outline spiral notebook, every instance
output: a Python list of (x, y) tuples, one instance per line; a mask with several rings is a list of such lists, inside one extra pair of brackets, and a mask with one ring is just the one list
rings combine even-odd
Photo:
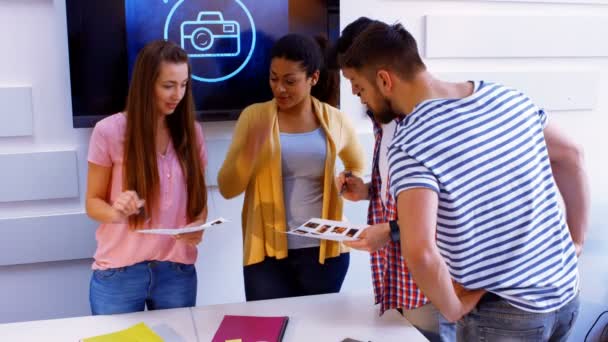
[(289, 318), (287, 316), (275, 317), (249, 316), (245, 316), (225, 315), (211, 342), (223, 342), (230, 341), (253, 342), (262, 341), (273, 342), (278, 342), (282, 341)]

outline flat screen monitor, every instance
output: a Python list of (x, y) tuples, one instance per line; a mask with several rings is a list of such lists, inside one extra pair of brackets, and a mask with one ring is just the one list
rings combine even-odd
[(74, 127), (90, 127), (105, 117), (124, 110), (131, 70), (138, 52), (148, 42), (159, 39), (171, 40), (182, 47), (189, 55), (193, 73), (193, 90), (198, 120), (207, 121), (234, 120), (245, 107), (253, 103), (266, 101), (273, 98), (268, 83), (270, 49), (276, 40), (287, 33), (301, 33), (313, 36), (323, 36), (333, 43), (339, 35), (339, 0), (79, 0), (67, 0), (66, 5), (73, 121)]

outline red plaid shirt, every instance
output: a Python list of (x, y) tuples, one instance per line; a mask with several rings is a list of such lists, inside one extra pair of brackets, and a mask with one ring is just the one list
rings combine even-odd
[[(375, 252), (370, 254), (371, 260), (372, 278), (376, 304), (380, 303), (380, 315), (389, 309), (401, 308), (407, 310), (417, 308), (429, 302), (415, 283), (406, 265), (401, 252), (400, 244), (391, 241)], [(388, 193), (386, 206), (382, 203), (381, 192), (381, 184), (382, 180), (379, 170), (379, 159), (382, 136), (382, 127), (373, 120), (375, 141), (371, 183), (369, 193), (368, 224), (372, 225), (386, 222), (397, 219), (397, 206), (387, 186)]]

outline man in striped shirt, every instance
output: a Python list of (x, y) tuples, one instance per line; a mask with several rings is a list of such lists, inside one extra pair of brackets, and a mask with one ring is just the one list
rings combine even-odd
[[(580, 151), (548, 121), (546, 114), (521, 92), (496, 84), (485, 82), (448, 83), (434, 78), (427, 70), (419, 55), (415, 40), (401, 25), (388, 25), (380, 22), (369, 25), (355, 40), (340, 61), (345, 76), (359, 92), (361, 99), (374, 113), (376, 120), (383, 123), (393, 120), (396, 113), (408, 113), (400, 122), (388, 152), (391, 193), (396, 198), (401, 238), (401, 250), (417, 285), (448, 320), (458, 322), (458, 339), (464, 341), (513, 339), (529, 341), (566, 340), (579, 310), (577, 256), (581, 251), (588, 220), (589, 194)], [(559, 199), (560, 192), (565, 206), (567, 223)]]
[[(400, 246), (396, 202), (389, 192), (387, 147), (394, 135), (398, 119), (385, 124), (377, 122), (370, 111), (366, 111), (372, 122), (375, 141), (370, 182), (366, 183), (358, 176), (341, 173), (338, 178), (338, 187), (344, 190), (342, 196), (351, 201), (369, 200), (367, 224), (371, 225), (360, 235), (358, 240), (343, 243), (349, 247), (369, 252), (375, 303), (380, 305), (379, 311), (381, 316), (387, 310), (396, 309), (430, 341), (455, 341), (455, 324), (447, 322), (439, 313), (436, 307), (432, 305), (417, 286), (403, 259)], [(337, 61), (337, 56), (343, 54), (362, 31), (375, 21), (366, 17), (361, 17), (345, 27), (332, 52), (331, 61)], [(354, 94), (358, 93), (357, 89), (353, 89)]]

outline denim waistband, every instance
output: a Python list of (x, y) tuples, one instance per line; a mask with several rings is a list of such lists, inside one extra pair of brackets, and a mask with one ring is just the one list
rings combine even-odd
[(480, 300), (479, 303), (484, 303), (497, 302), (505, 299), (493, 293), (489, 292), (488, 292), (484, 294)]

